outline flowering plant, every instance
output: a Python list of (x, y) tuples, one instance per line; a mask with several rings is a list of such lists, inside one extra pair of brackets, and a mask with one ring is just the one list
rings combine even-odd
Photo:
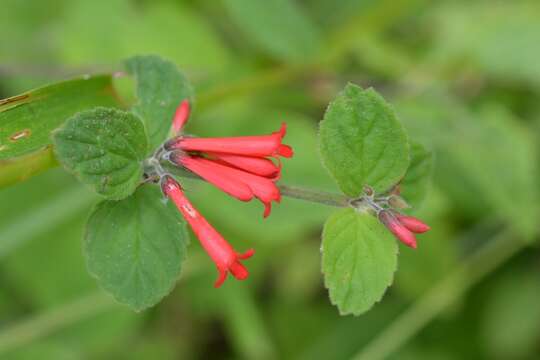
[[(265, 205), (264, 217), (270, 215), (271, 201), (281, 201), (280, 191), (274, 183), (280, 178), (281, 166), (277, 166), (266, 157), (292, 157), (293, 153), (289, 146), (282, 144), (282, 139), (285, 135), (286, 127), (284, 123), (280, 131), (270, 135), (232, 138), (193, 138), (180, 135), (166, 142), (153, 158), (155, 166), (153, 172), (159, 177), (163, 193), (173, 201), (191, 227), (206, 251), (216, 264), (219, 274), (215, 287), (221, 286), (230, 271), (239, 281), (248, 278), (248, 270), (241, 264), (240, 260), (250, 258), (255, 251), (251, 249), (242, 254), (238, 254), (192, 205), (184, 194), (180, 185), (170, 175), (165, 173), (156, 157), (164, 157), (176, 166), (183, 167), (232, 196), (242, 201), (249, 201), (256, 197)], [(172, 127), (173, 133), (178, 134), (189, 117), (189, 102), (185, 99), (176, 111)]]
[[(188, 179), (203, 180), (236, 199), (247, 202), (257, 198), (264, 206), (264, 218), (271, 217), (272, 203), (280, 203), (283, 196), (341, 208), (328, 219), (324, 227), (321, 250), (324, 279), (331, 300), (343, 314), (362, 314), (379, 300), (392, 282), (397, 265), (397, 240), (412, 248), (418, 247), (415, 235), (430, 230), (427, 225), (409, 214), (410, 206), (417, 207), (425, 195), (431, 168), (431, 154), (419, 143), (411, 141), (390, 105), (372, 89), (365, 90), (353, 84), (348, 84), (329, 106), (320, 125), (319, 145), (322, 162), (341, 190), (340, 194), (284, 184), (282, 180), (288, 169), (287, 158), (292, 160), (295, 143), (285, 144), (286, 122), (272, 134), (226, 137), (196, 137), (185, 132), (195, 98), (192, 89), (184, 75), (171, 63), (154, 56), (139, 56), (126, 61), (126, 72), (137, 80), (137, 101), (129, 111), (101, 106), (76, 112), (52, 132), (52, 144), (55, 156), (66, 169), (105, 199), (95, 207), (88, 221), (84, 245), (88, 268), (103, 288), (119, 301), (139, 310), (152, 306), (170, 292), (179, 276), (189, 240), (186, 230), (187, 223), (217, 268), (219, 274), (214, 287), (221, 287), (229, 272), (239, 281), (248, 278), (249, 272), (243, 261), (256, 253), (250, 244), (245, 252), (237, 252), (189, 200), (184, 182)], [(29, 94), (4, 102), (12, 104), (28, 100)], [(55, 88), (45, 89), (54, 97)], [(85, 78), (82, 82), (102, 80)]]

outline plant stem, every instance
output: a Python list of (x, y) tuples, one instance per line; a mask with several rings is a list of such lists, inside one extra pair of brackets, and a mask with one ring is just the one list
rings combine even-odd
[(386, 358), (402, 346), (444, 310), (451, 305), (462, 296), (471, 288), (491, 272), (503, 264), (526, 246), (525, 242), (515, 239), (511, 232), (507, 230), (498, 234), (490, 241), (468, 258), (451, 273), (429, 290), (398, 317), (373, 340), (357, 353), (353, 360), (374, 360)]
[[(318, 190), (308, 189), (300, 187), (283, 184), (279, 184), (278, 187), (280, 190), (282, 196), (288, 197), (300, 200), (336, 207), (349, 207), (349, 198), (344, 195), (326, 192)], [(164, 163), (164, 167), (171, 173), (177, 176), (196, 180), (205, 181), (204, 179), (193, 173), (177, 167)]]
[(318, 203), (329, 206), (340, 207), (349, 207), (349, 200), (346, 196), (317, 190), (307, 189), (295, 186), (280, 184), (278, 186), (283, 196), (289, 197), (305, 201)]

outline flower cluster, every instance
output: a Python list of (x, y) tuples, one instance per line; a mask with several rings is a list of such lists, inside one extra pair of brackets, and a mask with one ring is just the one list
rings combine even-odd
[[(230, 195), (242, 201), (249, 201), (255, 198), (259, 199), (265, 206), (264, 218), (270, 214), (272, 201), (279, 202), (281, 198), (280, 190), (275, 183), (280, 178), (281, 170), (280, 157), (290, 158), (294, 155), (290, 146), (281, 143), (286, 131), (286, 124), (282, 125), (280, 130), (269, 135), (219, 138), (198, 138), (185, 136), (181, 132), (190, 115), (190, 106), (188, 101), (183, 101), (178, 108), (173, 119), (172, 130), (176, 136), (164, 144), (165, 156), (175, 165), (188, 170)], [(170, 176), (166, 175), (161, 177), (162, 192), (173, 201), (193, 230), (205, 250), (216, 264), (220, 276), (214, 286), (219, 287), (224, 281), (229, 271), (240, 281), (248, 277), (248, 271), (239, 261), (250, 257), (255, 253), (252, 249), (242, 254), (236, 253), (221, 235), (202, 217), (185, 196), (180, 185)], [(271, 160), (276, 159), (277, 163)]]
[(256, 197), (265, 205), (264, 218), (270, 214), (272, 201), (279, 202), (281, 198), (279, 190), (275, 183), (279, 179), (281, 170), (280, 163), (276, 164), (268, 158), (292, 157), (294, 151), (288, 146), (281, 143), (286, 131), (286, 125), (282, 124), (282, 129), (269, 135), (221, 138), (197, 138), (181, 136), (172, 139), (165, 144), (165, 149), (169, 151), (168, 155), (171, 162), (178, 166), (184, 167), (220, 189), (226, 193), (242, 201), (249, 201)]

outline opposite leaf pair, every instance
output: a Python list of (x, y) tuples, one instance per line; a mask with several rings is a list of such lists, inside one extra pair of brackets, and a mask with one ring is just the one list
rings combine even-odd
[(328, 107), (319, 129), (320, 152), (324, 164), (342, 191), (352, 199), (348, 202), (352, 208), (338, 211), (328, 219), (323, 230), (322, 253), (322, 270), (332, 303), (338, 306), (341, 313), (359, 315), (366, 311), (382, 298), (386, 290), (392, 283), (397, 266), (398, 246), (392, 234), (400, 241), (411, 247), (416, 245), (414, 234), (397, 220), (401, 206), (392, 202), (397, 189), (402, 188), (404, 198), (416, 208), (425, 196), (431, 170), (431, 154), (421, 145), (410, 140), (407, 133), (391, 105), (373, 89), (365, 89), (349, 83)]

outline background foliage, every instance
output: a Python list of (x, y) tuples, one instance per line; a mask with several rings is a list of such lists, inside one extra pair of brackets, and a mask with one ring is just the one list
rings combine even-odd
[[(257, 203), (244, 204), (227, 197), (205, 183), (187, 182), (188, 195), (216, 227), (235, 245), (251, 243), (258, 249), (257, 260), (250, 263), (253, 275), (247, 283), (227, 282), (221, 290), (211, 288), (214, 271), (198, 246), (192, 246), (178, 286), (159, 306), (137, 315), (102, 293), (85, 268), (81, 247), (82, 228), (97, 197), (58, 168), (0, 191), (0, 356), (15, 359), (39, 358), (64, 359), (99, 358), (141, 359), (168, 358), (296, 358), (347, 359), (352, 357), (413, 359), (494, 358), (528, 359), (540, 355), (540, 253), (538, 249), (538, 168), (540, 117), (540, 23), (537, 19), (540, 7), (537, 1), (473, 1), (374, 0), (160, 1), (2, 0), (0, 26), (0, 99), (79, 74), (122, 71), (121, 60), (138, 53), (157, 53), (172, 60), (184, 70), (195, 87), (197, 102), (188, 131), (203, 135), (250, 134), (275, 130), (283, 119), (289, 123), (288, 143), (295, 145), (296, 158), (285, 163), (284, 183), (336, 191), (336, 185), (319, 164), (315, 129), (329, 101), (350, 81), (375, 88), (392, 104), (414, 140), (435, 151), (435, 181), (418, 214), (432, 226), (415, 252), (400, 246), (399, 266), (394, 285), (381, 303), (360, 317), (341, 317), (329, 301), (320, 273), (320, 231), (330, 209), (285, 198), (267, 221), (251, 215), (261, 213)], [(123, 78), (114, 80), (125, 99), (133, 99), (131, 80)]]

